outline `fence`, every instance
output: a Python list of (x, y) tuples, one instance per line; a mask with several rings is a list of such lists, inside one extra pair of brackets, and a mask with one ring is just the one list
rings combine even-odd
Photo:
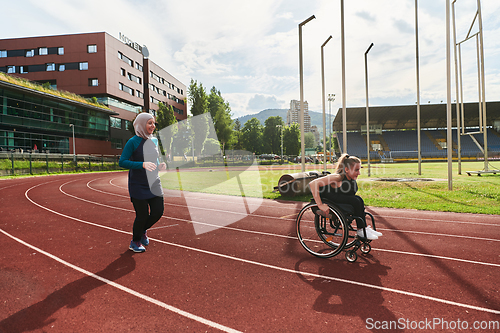
[(13, 175), (28, 175), (65, 172), (90, 171), (94, 171), (117, 170), (122, 169), (118, 166), (119, 156), (111, 155), (79, 155), (61, 154), (39, 153), (22, 153), (8, 152), (6, 153), (0, 153), (0, 176)]

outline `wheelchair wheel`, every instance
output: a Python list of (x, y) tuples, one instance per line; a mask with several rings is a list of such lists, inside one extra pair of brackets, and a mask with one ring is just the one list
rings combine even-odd
[(371, 250), (371, 245), (368, 243), (362, 243), (360, 247), (361, 252), (364, 254), (368, 254)]
[(345, 256), (348, 262), (354, 262), (356, 261), (358, 256), (357, 255), (356, 251), (352, 250), (345, 252)]
[(333, 257), (342, 251), (347, 240), (348, 232), (344, 218), (337, 210), (331, 207), (328, 217), (321, 216), (325, 214), (319, 210), (316, 203), (310, 203), (303, 208), (299, 213), (296, 221), (297, 235), (300, 243), (306, 251), (317, 257), (326, 258)]

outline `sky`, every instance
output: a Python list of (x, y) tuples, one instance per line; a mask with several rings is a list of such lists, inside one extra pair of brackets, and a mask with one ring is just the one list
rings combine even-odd
[[(289, 109), (291, 99), (300, 100), (299, 69), (299, 47), (298, 24), (313, 15), (317, 17), (302, 27), (304, 70), (304, 97), (311, 111), (322, 112), (321, 46), (331, 34), (332, 38), (324, 47), (325, 93), (337, 95), (332, 103), (325, 102), (326, 113), (331, 108), (333, 115), (342, 106), (341, 33), (341, 0), (105, 0), (18, 0), (4, 3), (0, 39), (105, 31), (118, 39), (120, 32), (141, 45), (146, 45), (152, 60), (187, 86), (192, 79), (203, 85), (208, 93), (214, 85), (230, 105), (234, 118), (274, 108)], [(366, 106), (365, 67), (365, 53), (371, 43), (375, 43), (368, 55), (368, 86), (370, 106), (415, 104), (417, 100), (416, 81), (415, 0), (344, 0), (346, 72), (346, 107)], [(418, 0), (420, 87), (421, 103), (446, 103), (446, 0)], [(484, 41), (486, 94), (486, 101), (500, 101), (500, 0), (481, 0)], [(462, 44), (462, 69), (464, 102), (476, 102), (479, 97), (475, 38)], [(476, 11), (477, 0), (456, 0), (457, 41), (464, 40), (470, 28), (473, 34), (477, 30), (477, 23), (471, 28)], [(452, 100), (455, 100), (454, 70), (452, 66)]]

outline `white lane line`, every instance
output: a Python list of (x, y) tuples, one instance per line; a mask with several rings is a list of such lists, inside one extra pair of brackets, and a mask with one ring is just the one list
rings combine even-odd
[(230, 332), (232, 333), (241, 332), (236, 330), (212, 321), (185, 311), (140, 293), (134, 290), (95, 274), (80, 267), (72, 264), (60, 258), (30, 244), (6, 232), (0, 228), (0, 232), (23, 245), (32, 249), (66, 266), (79, 272), (103, 282), (108, 285), (151, 303), (182, 316), (220, 330), (226, 332)]
[[(302, 275), (306, 275), (311, 277), (320, 278), (355, 285), (394, 293), (407, 296), (415, 297), (431, 301), (475, 310), (495, 314), (500, 314), (500, 310), (481, 307), (463, 303), (451, 301), (439, 298), (392, 288), (385, 287), (349, 280), (312, 273), (306, 272), (300, 272)], [(209, 251), (169, 242), (153, 238), (149, 238), (157, 242), (171, 246), (185, 249), (210, 255), (228, 259), (280, 271), (295, 274), (299, 273), (295, 270), (254, 261), (240, 258), (219, 253)], [(28, 193), (30, 190), (43, 184), (39, 184), (29, 189), (25, 193), (25, 197), (32, 203), (41, 208), (49, 211), (61, 216), (91, 225), (122, 233), (131, 234), (121, 230), (78, 219), (56, 212), (41, 205), (35, 202), (29, 198)]]
[[(377, 230), (392, 232), (409, 233), (429, 235), (433, 236), (448, 237), (461, 238), (477, 240), (486, 241), (491, 241), (500, 242), (500, 239), (495, 239), (478, 237), (447, 234), (434, 233), (414, 231), (400, 230), (381, 228), (377, 228)], [(272, 219), (280, 220), (295, 221), (295, 219), (291, 219), (280, 217), (268, 216), (256, 214), (249, 214), (238, 212), (234, 212), (220, 209), (196, 207), (196, 209), (200, 209), (220, 213), (227, 213), (244, 216), (250, 216), (259, 218)], [(90, 183), (96, 179), (87, 182), (87, 187), (92, 190), (102, 193), (124, 197), (129, 197), (126, 196), (110, 193), (90, 187)], [(179, 204), (165, 203), (167, 205), (184, 208), (185, 206)], [(67, 195), (84, 201), (91, 202), (68, 194)], [(99, 204), (99, 203), (92, 202), (92, 203)], [(466, 223), (465, 221), (460, 223)], [(63, 190), (62, 192), (66, 194)]]
[[(297, 240), (297, 236), (291, 236), (250, 230), (226, 226), (220, 226), (204, 222), (200, 222), (178, 218), (165, 216), (161, 217), (172, 220), (176, 220), (181, 222), (205, 225), (212, 227), (217, 227), (220, 229), (225, 229), (235, 231), (261, 235), (275, 237)], [(407, 255), (412, 255), (433, 258), (438, 258), (443, 260), (447, 260), (463, 262), (473, 264), (500, 267), (500, 264), (468, 260), (465, 259), (427, 254), (409, 252), (379, 248), (372, 248), (374, 249), (382, 251)], [(91, 201), (74, 196), (67, 193), (62, 190), (62, 186), (66, 185), (68, 182), (61, 185), (59, 189), (63, 194), (85, 202), (101, 206), (108, 208), (122, 210), (135, 213), (136, 211), (103, 204)], [(479, 238), (463, 236), (459, 236), (444, 234), (437, 234), (427, 233), (433, 236), (438, 235), (450, 237), (467, 238), (495, 241), (500, 241), (495, 239)], [(396, 232), (417, 233), (421, 232), (405, 231), (386, 229), (379, 229)], [(176, 205), (175, 206), (184, 207), (186, 206)], [(322, 242), (318, 240), (318, 244)]]

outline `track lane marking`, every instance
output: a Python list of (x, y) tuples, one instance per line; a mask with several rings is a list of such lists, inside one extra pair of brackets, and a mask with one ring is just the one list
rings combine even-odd
[[(355, 281), (338, 278), (307, 272), (300, 272), (296, 270), (272, 265), (246, 259), (240, 258), (206, 250), (169, 242), (153, 238), (149, 238), (157, 242), (171, 246), (181, 248), (214, 256), (241, 262), (253, 265), (267, 268), (279, 271), (295, 274), (299, 273), (307, 276), (360, 286), (390, 292), (401, 295), (415, 297), (439, 303), (495, 314), (500, 314), (500, 310), (481, 307), (463, 303), (448, 300), (407, 291), (391, 288)], [(126, 234), (132, 234), (128, 232), (75, 218), (55, 211), (45, 207), (35, 202), (28, 196), (28, 191), (43, 184), (39, 184), (30, 188), (25, 192), (25, 196), (30, 202), (39, 207), (46, 210), (61, 216), (91, 225)], [(1, 228), (0, 231), (5, 233)]]
[(134, 290), (100, 276), (68, 262), (56, 256), (30, 244), (8, 233), (0, 228), (0, 232), (21, 244), (58, 262), (70, 268), (86, 275), (102, 282), (110, 286), (158, 306), (179, 315), (206, 325), (220, 330), (226, 332), (236, 333), (241, 332), (228, 327), (180, 309), (153, 298), (138, 292)]

